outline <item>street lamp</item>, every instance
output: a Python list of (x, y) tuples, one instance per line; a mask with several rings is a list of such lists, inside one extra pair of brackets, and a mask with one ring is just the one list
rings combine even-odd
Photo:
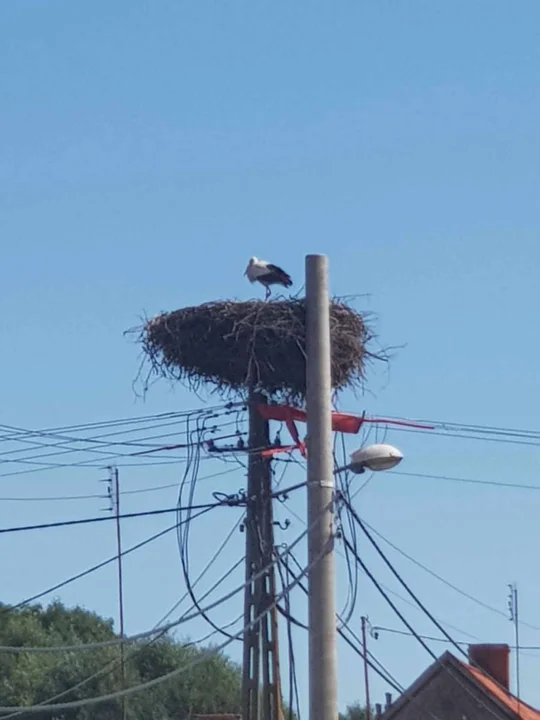
[(362, 474), (366, 469), (374, 472), (388, 470), (394, 468), (402, 461), (403, 455), (400, 450), (390, 444), (378, 443), (354, 451), (351, 455), (349, 464), (336, 470), (336, 472), (341, 472), (345, 470), (349, 470), (356, 474)]

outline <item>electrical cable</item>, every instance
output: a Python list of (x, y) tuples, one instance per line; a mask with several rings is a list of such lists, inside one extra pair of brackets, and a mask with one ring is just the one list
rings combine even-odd
[[(118, 560), (119, 557), (124, 557), (129, 554), (164, 536), (176, 528), (176, 522), (175, 524), (151, 536), (143, 541), (136, 544), (118, 554), (113, 556), (46, 589), (16, 604), (5, 607), (0, 607), (0, 616), (5, 613), (14, 611), (74, 582), (87, 576)], [(212, 508), (208, 508), (200, 511), (197, 516), (198, 517), (208, 512)]]
[[(183, 538), (179, 537), (180, 545), (179, 547), (183, 572), (187, 590), (194, 605), (200, 612), (205, 621), (218, 633), (233, 640), (232, 635), (212, 621), (210, 617), (203, 611), (200, 605), (200, 601), (196, 598), (193, 585), (192, 586), (189, 570), (189, 542), (190, 516), (188, 510), (187, 524), (186, 522)], [(197, 480), (198, 464), (197, 461), (193, 471), (192, 483), (190, 489), (189, 502), (193, 502)], [(241, 522), (241, 518), (233, 528), (225, 540), (226, 545)], [(178, 500), (180, 506), (181, 504), (181, 494), (183, 487), (181, 487)], [(200, 455), (196, 454), (196, 460), (198, 461)]]
[[(461, 423), (437, 420), (421, 420), (399, 417), (395, 417), (387, 416), (390, 423), (414, 423), (418, 425), (428, 425), (434, 427), (435, 429), (474, 433), (495, 435), (519, 438), (536, 438), (540, 440), (540, 430), (512, 428), (477, 424)], [(385, 424), (383, 419), (380, 424)]]
[[(376, 625), (378, 626), (373, 626), (373, 630), (395, 634), (411, 638), (412, 634), (403, 630)], [(444, 638), (421, 634), (421, 637), (425, 640), (447, 644), (451, 642)], [(536, 651), (540, 650), (540, 645), (519, 645), (519, 651), (520, 650), (527, 650)], [(460, 645), (465, 646), (469, 646), (470, 641), (461, 640), (455, 642)], [(514, 650), (518, 649), (516, 645), (507, 645), (510, 649)]]
[[(414, 696), (409, 694), (407, 690), (400, 684), (380, 662), (375, 659), (372, 653), (368, 653), (371, 657), (367, 657), (366, 661), (371, 669), (393, 688), (396, 691), (403, 694), (420, 707), (434, 720), (440, 720), (437, 716), (422, 707), (418, 702)], [(337, 632), (344, 641), (364, 660), (364, 652), (346, 636), (345, 630), (354, 635), (348, 626), (336, 627)], [(296, 625), (308, 631), (307, 626), (291, 616), (291, 621)], [(301, 582), (297, 584), (303, 591), (306, 596), (308, 595), (308, 590)], [(293, 578), (295, 578), (295, 574), (285, 561), (285, 565)], [(292, 552), (290, 556), (297, 566), (301, 567)]]
[[(300, 707), (299, 692), (296, 669), (292, 631), (293, 618), (291, 612), (290, 594), (288, 592), (284, 597), (285, 609), (283, 610), (278, 604), (277, 608), (287, 621), (286, 631), (289, 660), (289, 701), (288, 705), (289, 711), (289, 720), (294, 720), (294, 704), (296, 701), (296, 717), (300, 719)], [(284, 563), (278, 562), (277, 567), (280, 576), (281, 584), (283, 589), (290, 583), (289, 576), (293, 577), (289, 572)], [(286, 579), (284, 576), (284, 568), (287, 574)]]
[[(99, 676), (113, 672), (122, 663), (122, 659), (115, 659), (102, 668), (94, 674), (84, 679), (70, 688), (38, 704), (45, 704), (56, 700), (84, 686)], [(159, 640), (167, 633), (167, 630), (163, 630), (145, 643), (127, 654), (125, 661), (131, 660), (145, 649)], [(244, 560), (242, 557), (238, 562), (233, 565), (199, 600), (203, 600), (215, 590)], [(173, 606), (156, 624), (153, 629), (158, 628), (178, 607), (185, 599), (189, 595), (186, 592), (183, 597), (173, 605)], [(234, 625), (243, 618), (243, 613), (232, 621), (222, 627), (228, 628)], [(216, 630), (212, 630), (208, 635), (203, 638), (198, 640), (197, 644), (216, 634)], [(196, 580), (194, 584), (201, 578), (212, 563), (210, 562)], [(196, 643), (183, 643), (183, 647), (191, 645)], [(14, 716), (21, 714), (17, 713)]]
[[(18, 430), (16, 434), (21, 433), (41, 436), (51, 434), (67, 431), (87, 430), (94, 430), (100, 428), (134, 424), (165, 419), (184, 417), (202, 410), (207, 411), (215, 411), (223, 409), (230, 409), (237, 407), (245, 406), (244, 402), (229, 402), (198, 409), (191, 409), (183, 411), (172, 411), (164, 413), (136, 416), (133, 418), (124, 418), (102, 421), (50, 427), (39, 430), (26, 429), (22, 428)], [(0, 440), (7, 439), (11, 439), (11, 436), (0, 436)], [(12, 427), (14, 426), (1, 425), (0, 427)]]
[[(479, 599), (455, 585), (407, 553), (384, 536), (367, 522), (362, 520), (365, 527), (369, 528), (376, 535), (393, 549), (415, 565), (453, 590), (464, 597), (472, 601), (481, 607), (490, 611), (506, 619), (508, 618), (505, 613), (497, 608)], [(520, 618), (520, 623), (534, 630), (540, 630), (540, 627), (527, 622)]]
[[(411, 597), (436, 627), (447, 639), (454, 647), (468, 659), (467, 654), (458, 643), (456, 643), (447, 631), (422, 602), (405, 581), (386, 556), (365, 526), (361, 519), (352, 506), (348, 503), (347, 498), (343, 500), (350, 513), (364, 533), (378, 554), (394, 576)], [(355, 551), (357, 558), (359, 554)]]
[[(381, 586), (391, 595), (392, 595), (411, 608), (418, 612), (421, 612), (420, 608), (414, 603), (402, 595), (381, 582)], [(438, 620), (447, 627), (473, 640), (480, 642), (481, 638), (458, 627), (445, 620)]]
[[(401, 595), (394, 590), (383, 584), (380, 585), (389, 593), (400, 599), (401, 601), (417, 610), (419, 610), (417, 606)], [(475, 640), (481, 640), (478, 637), (446, 621), (443, 623), (448, 627), (458, 632)], [(287, 503), (282, 501), (288, 512), (292, 514), (301, 524), (306, 525), (305, 520), (297, 513)], [(337, 546), (334, 552), (343, 559), (347, 559), (345, 553)]]
[[(103, 462), (112, 455), (105, 453), (102, 448), (117, 446), (140, 447), (150, 447), (153, 451), (157, 451), (161, 448), (157, 445), (149, 445), (144, 441), (160, 439), (173, 436), (178, 437), (178, 431), (171, 433), (160, 433), (156, 435), (147, 435), (141, 438), (132, 439), (128, 441), (105, 441), (104, 438), (110, 438), (129, 433), (147, 431), (150, 427), (132, 429), (118, 430), (88, 438), (70, 438), (69, 442), (100, 444), (100, 449), (93, 447), (65, 447), (66, 440), (54, 443), (44, 443), (44, 447), (51, 449), (62, 447), (63, 449), (47, 453), (42, 452), (32, 455), (6, 460), (1, 456), (28, 451), (24, 449), (14, 449), (0, 452), (0, 463), (14, 463), (38, 464), (44, 469), (77, 465), (82, 463), (57, 463), (43, 462), (44, 458), (76, 453), (87, 452), (106, 456), (104, 460), (100, 456), (99, 461)], [(176, 426), (188, 420), (193, 414), (202, 415), (209, 419), (213, 419), (228, 415), (236, 411), (229, 409), (220, 413), (201, 410), (187, 414), (182, 420), (176, 419), (167, 422), (152, 426), (152, 430), (165, 427)], [(238, 417), (234, 422), (215, 424), (216, 429), (234, 425), (238, 428)], [(127, 453), (116, 452), (111, 457), (133, 457), (139, 453)], [(81, 462), (86, 464), (98, 462), (97, 458)], [(10, 476), (15, 473), (2, 473), (0, 477)], [(18, 474), (31, 471), (19, 471)], [(39, 468), (32, 468), (34, 472)]]
[[(81, 451), (81, 448), (66, 447), (66, 443), (88, 443), (102, 448), (117, 445), (124, 447), (150, 447), (144, 440), (165, 438), (177, 433), (161, 433), (156, 436), (150, 436), (129, 440), (112, 440), (106, 441), (105, 438), (113, 438), (130, 433), (136, 433), (163, 428), (175, 427), (182, 424), (193, 413), (189, 413), (186, 417), (176, 418), (155, 424), (146, 425), (142, 427), (117, 430), (88, 437), (76, 437), (51, 434), (46, 436), (55, 442), (45, 443), (34, 440), (27, 440), (25, 434), (17, 438), (0, 438), (1, 439), (29, 444), (44, 448), (51, 449), (59, 447), (66, 452), (52, 453), (39, 453), (26, 458), (28, 460), (39, 459), (43, 457), (67, 454)], [(31, 451), (25, 448), (23, 449), (13, 449), (0, 452), (0, 462), (9, 462), (1, 458), (12, 454)], [(215, 413), (213, 417), (220, 417), (223, 413)], [(33, 433), (28, 434), (33, 437)]]
[[(99, 494), (89, 494), (87, 495), (65, 496), (49, 496), (11, 497), (0, 497), (0, 502), (8, 502), (12, 501), (17, 502), (36, 502), (72, 501), (92, 499), (101, 499), (104, 497)], [(130, 490), (124, 490), (119, 494), (122, 496), (142, 494), (174, 488), (178, 488), (178, 483), (168, 483), (168, 484)], [(198, 481), (201, 481), (237, 472), (237, 468), (229, 468), (218, 472), (209, 474), (198, 478)]]
[[(462, 433), (433, 430), (429, 429), (429, 436), (448, 437), (458, 439), (462, 439), (513, 445), (535, 447), (540, 446), (540, 437), (536, 441), (532, 441), (513, 439), (502, 437), (494, 433), (493, 437), (486, 435), (477, 435), (472, 433)], [(425, 434), (426, 431), (414, 428), (400, 427), (391, 426), (393, 431), (416, 434), (421, 433)]]
[[(190, 436), (190, 443), (188, 459), (178, 494), (178, 508), (182, 507), (184, 489), (191, 471), (191, 479), (188, 498), (188, 502), (193, 504), (200, 460), (200, 451), (205, 429), (205, 422), (200, 426), (200, 418), (197, 418), (196, 427), (193, 433), (198, 439), (195, 444)], [(199, 611), (206, 622), (219, 633), (231, 639), (231, 634), (218, 627), (203, 611), (195, 595), (191, 582), (189, 571), (189, 546), (190, 514), (187, 510), (187, 521), (184, 525), (183, 531), (179, 529), (177, 533), (182, 570), (187, 590), (194, 605)], [(181, 519), (180, 508), (176, 518)]]
[(406, 472), (393, 470), (388, 473), (407, 477), (411, 477), (440, 480), (447, 481), (488, 486), (515, 489), (520, 489), (538, 491), (540, 490), (540, 485), (536, 485), (521, 483), (513, 483), (490, 480), (482, 480), (471, 478), (467, 478), (444, 475), (440, 475), (423, 473)]
[[(67, 689), (38, 703), (37, 706), (44, 706), (70, 694), (75, 691), (80, 689), (103, 675), (112, 673), (121, 664), (122, 660), (116, 659), (110, 661), (106, 666)], [(159, 640), (164, 633), (144, 644), (143, 646), (127, 654), (125, 661), (132, 660), (147, 648)], [(214, 630), (195, 641), (189, 641), (181, 643), (183, 648), (192, 647), (206, 641), (216, 634)], [(23, 716), (25, 711), (20, 710), (9, 714), (10, 715), (3, 716), (3, 720)], [(244, 616), (241, 615), (226, 626), (234, 624)]]
[[(52, 453), (43, 453), (28, 457), (0, 461), (0, 464), (19, 464), (37, 466), (21, 470), (0, 473), (0, 478), (11, 477), (56, 469), (78, 467), (103, 467), (105, 463), (122, 458), (132, 459), (138, 457), (144, 458), (147, 456), (140, 453), (105, 452), (89, 448), (77, 448), (68, 450), (57, 451)], [(99, 458), (92, 458), (75, 462), (44, 462), (41, 458), (53, 457), (83, 452), (88, 453), (99, 454)], [(171, 462), (171, 455), (166, 458), (159, 458), (155, 460), (134, 462), (133, 465), (138, 466), (160, 464), (167, 464)], [(174, 436), (178, 438), (178, 433), (161, 434), (147, 437), (142, 439), (156, 439)], [(214, 440), (222, 440), (236, 437), (236, 433), (215, 437)], [(156, 446), (155, 451), (166, 451), (173, 447)], [(185, 456), (172, 456), (173, 461), (183, 460)], [(215, 432), (230, 424), (226, 423), (221, 426), (215, 425)], [(186, 444), (177, 444), (176, 449), (186, 449)], [(123, 466), (128, 466), (128, 463), (123, 463)], [(110, 443), (111, 447), (117, 443)]]
[[(349, 510), (370, 542), (392, 573), (430, 620), (452, 645), (456, 648), (459, 653), (463, 655), (468, 662), (470, 662), (467, 652), (457, 643), (437, 620), (425, 605), (412, 590), (391, 563), (373, 538), (352, 506), (348, 506)], [(495, 678), (491, 679), (502, 689), (508, 690), (501, 685)]]
[[(345, 548), (345, 555), (348, 577), (348, 588), (346, 602), (340, 614), (342, 620), (342, 624), (346, 625), (350, 620), (354, 613), (357, 601), (359, 576), (357, 564), (352, 562), (346, 547)], [(348, 471), (336, 474), (336, 481), (339, 491), (346, 497), (350, 497), (350, 475)], [(340, 433), (342, 458), (339, 461), (336, 453), (334, 449), (334, 468), (345, 467), (347, 463), (344, 434)], [(356, 529), (350, 517), (348, 517), (349, 529), (355, 548), (357, 545)], [(340, 524), (342, 521), (339, 504), (337, 508), (337, 513)], [(334, 440), (337, 441), (337, 433)]]
[[(166, 674), (145, 682), (138, 685), (101, 696), (68, 702), (49, 705), (15, 706), (0, 707), (0, 713), (26, 713), (35, 714), (43, 712), (55, 712), (100, 704), (149, 689), (190, 670), (205, 661), (208, 657), (204, 656), (195, 659), (189, 665), (178, 668)], [(280, 594), (265, 609), (235, 635), (235, 639), (240, 637), (261, 620), (282, 598)], [(310, 565), (305, 568), (299, 578), (286, 588), (287, 593), (308, 573), (312, 564), (319, 561), (320, 555)], [(230, 638), (213, 648), (213, 652), (219, 653), (232, 642)]]
[[(540, 440), (540, 431), (528, 429), (506, 428), (505, 427), (431, 420), (419, 420), (402, 417), (386, 416), (386, 418), (366, 418), (366, 422), (381, 427), (391, 426), (394, 430), (405, 431), (424, 431), (428, 430), (430, 434), (451, 435), (451, 431), (455, 433), (467, 433), (469, 438), (473, 435), (481, 435), (492, 436), (488, 439), (504, 438), (532, 440)], [(536, 443), (524, 443), (528, 444), (538, 444)]]
[[(17, 526), (4, 528), (0, 528), (0, 534), (65, 527), (74, 526), (104, 522), (116, 519), (116, 516), (99, 516), (81, 519), (61, 521), (23, 526)], [(177, 512), (177, 508), (166, 508), (154, 510), (120, 514), (119, 519), (128, 519), (142, 517), (148, 517)], [(188, 509), (192, 510), (211, 509), (218, 507), (230, 507), (232, 504), (240, 506), (243, 500), (231, 501), (201, 504)]]
[[(187, 621), (200, 617), (201, 613), (198, 611), (184, 616), (164, 626), (123, 638), (85, 644), (53, 647), (49, 646), (31, 647), (9, 646), (0, 646), (0, 652), (22, 653), (34, 652), (38, 653), (62, 652), (81, 650), (90, 650), (135, 642), (160, 632), (169, 630)], [(278, 561), (274, 559), (267, 565), (259, 570), (251, 577), (219, 599), (202, 609), (206, 613), (235, 596), (253, 581), (262, 576)], [(288, 547), (285, 553), (292, 551), (308, 533), (309, 529), (307, 527)], [(317, 516), (312, 523), (319, 521)]]
[[(118, 560), (119, 555), (115, 555), (89, 568), (26, 599), (16, 604), (5, 607), (0, 607), (0, 616), (4, 613), (14, 611), (74, 582), (75, 581), (87, 576)], [(175, 524), (159, 532), (121, 552), (119, 556), (123, 557), (162, 537), (178, 527), (175, 522)], [(227, 537), (225, 543), (221, 546), (203, 571), (203, 574), (212, 565), (224, 548), (230, 537), (241, 521), (241, 520), (236, 523), (231, 532)], [(210, 507), (202, 510), (190, 519), (194, 520), (210, 511), (214, 507)], [(203, 576), (200, 575), (195, 582), (197, 582)]]
[[(435, 662), (440, 665), (441, 661), (417, 632), (393, 602), (377, 580), (373, 574), (362, 560), (357, 553), (355, 557), (361, 568), (400, 619)], [(485, 709), (498, 720), (503, 720), (505, 719), (477, 697), (470, 688), (465, 685), (461, 681), (451, 669), (442, 664), (443, 669), (469, 694)], [(343, 536), (343, 541), (349, 544), (350, 550), (354, 553), (354, 549), (350, 544), (347, 538)], [(457, 646), (461, 651), (461, 647)]]
[[(91, 443), (104, 446), (117, 445), (132, 447), (150, 447), (141, 440), (153, 438), (138, 438), (126, 441), (112, 442), (105, 442), (103, 438), (117, 437), (129, 433), (136, 433), (179, 424), (181, 420), (193, 415), (202, 414), (216, 418), (228, 415), (234, 412), (228, 405), (218, 407), (193, 410), (182, 413), (171, 413), (152, 417), (141, 427), (128, 427), (114, 432), (102, 433), (88, 437), (78, 437), (62, 435), (57, 432), (47, 432), (26, 430), (21, 428), (21, 432), (0, 436), (0, 440), (30, 444), (41, 447), (52, 448), (67, 442), (83, 443)], [(93, 430), (113, 427), (117, 428), (119, 424), (98, 424), (92, 427)], [(28, 440), (29, 437), (33, 438), (37, 437), (55, 440), (57, 443), (43, 443), (37, 440)], [(6, 455), (25, 451), (16, 449), (0, 452), (0, 458)], [(133, 423), (123, 423), (120, 427), (127, 425), (133, 426)], [(72, 451), (79, 451), (81, 448), (76, 448)], [(164, 419), (168, 422), (160, 422)], [(240, 412), (236, 411), (237, 417)]]
[[(108, 663), (95, 673), (85, 678), (73, 686), (39, 703), (40, 706), (53, 702), (85, 686), (92, 681), (101, 676), (114, 672), (117, 667), (121, 665), (122, 659), (117, 658)], [(127, 654), (124, 660), (125, 662), (132, 660), (147, 648), (154, 644), (168, 632), (165, 630), (160, 633)], [(214, 629), (210, 633), (196, 641), (182, 643), (182, 647), (187, 647), (196, 645), (207, 640), (217, 633)], [(154, 627), (159, 627), (165, 619), (173, 613), (178, 606), (186, 598), (187, 592), (166, 614)], [(203, 596), (202, 600), (215, 589), (229, 575), (225, 575)], [(234, 625), (243, 618), (243, 613), (227, 624), (223, 627), (230, 627)], [(5, 717), (4, 720), (22, 715), (24, 712), (17, 712)], [(233, 572), (238, 563), (228, 572)]]

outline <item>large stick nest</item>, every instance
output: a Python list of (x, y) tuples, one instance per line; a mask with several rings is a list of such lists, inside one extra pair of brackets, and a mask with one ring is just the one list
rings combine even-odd
[[(290, 299), (267, 302), (257, 301), (240, 302), (232, 301), (213, 302), (161, 314), (146, 322), (139, 335), (145, 356), (150, 362), (152, 374), (186, 382), (189, 387), (196, 391), (204, 384), (211, 383), (220, 394), (243, 393), (251, 384), (271, 396), (291, 401), (304, 399), (306, 386), (306, 308), (304, 299)], [(334, 390), (362, 386), (366, 359), (374, 356), (366, 347), (372, 337), (362, 315), (342, 301), (332, 300), (330, 307), (332, 362), (332, 382)]]

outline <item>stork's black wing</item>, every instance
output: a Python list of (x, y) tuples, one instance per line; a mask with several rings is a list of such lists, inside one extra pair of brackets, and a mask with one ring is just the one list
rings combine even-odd
[(285, 287), (289, 287), (293, 284), (290, 276), (281, 268), (273, 264), (268, 264), (267, 266), (268, 270), (271, 275), (274, 282), (284, 285)]

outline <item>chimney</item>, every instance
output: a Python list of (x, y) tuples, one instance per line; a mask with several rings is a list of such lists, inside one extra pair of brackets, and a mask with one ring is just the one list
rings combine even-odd
[(392, 702), (392, 697), (391, 693), (387, 693), (389, 692), (385, 693), (385, 712), (390, 709)]
[(508, 691), (510, 690), (510, 672), (509, 663), (510, 649), (508, 645), (504, 644), (474, 644), (469, 646), (469, 663), (474, 666), (478, 667), (482, 670), (498, 684)]
[(382, 706), (379, 702), (375, 704), (376, 718), (380, 718), (382, 714)]

